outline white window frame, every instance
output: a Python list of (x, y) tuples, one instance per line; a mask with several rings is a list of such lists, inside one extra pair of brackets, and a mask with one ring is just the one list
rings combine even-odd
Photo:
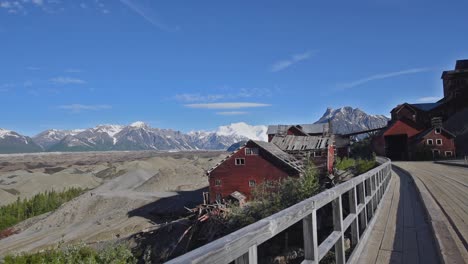
[(435, 128), (435, 134), (441, 134), (441, 128)]
[[(444, 153), (446, 157), (453, 157), (453, 152), (451, 151), (445, 151), (445, 153)], [(450, 156), (446, 155), (449, 153), (450, 153)]]
[[(245, 158), (236, 158), (235, 161), (235, 165), (238, 166), (244, 166), (245, 164)], [(239, 161), (243, 160), (242, 161), (242, 162)]]
[(245, 148), (245, 155), (259, 155), (259, 151), (258, 148)]
[(249, 180), (248, 184), (250, 185), (248, 186), (252, 188), (256, 186), (256, 181), (254, 180)]
[(426, 141), (426, 145), (430, 145), (430, 146), (434, 145), (433, 139), (427, 139)]
[[(442, 139), (436, 139), (436, 145), (441, 146), (443, 145), (443, 143)], [(440, 141), (440, 144), (437, 142)]]
[(221, 179), (215, 179), (215, 186), (221, 186), (222, 182)]

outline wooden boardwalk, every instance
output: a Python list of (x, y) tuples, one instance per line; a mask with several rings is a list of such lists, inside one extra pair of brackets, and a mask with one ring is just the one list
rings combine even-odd
[(422, 196), (430, 217), (431, 222), (440, 250), (441, 257), (448, 263), (468, 263), (468, 250), (467, 252), (468, 228), (468, 168), (437, 164), (429, 162), (397, 162), (396, 165), (404, 170), (412, 176)]
[(427, 219), (423, 205), (416, 191), (416, 187), (412, 181), (411, 177), (403, 173), (395, 173), (394, 171), (388, 190), (382, 201), (380, 212), (376, 217), (374, 228), (370, 232), (370, 236), (358, 261), (358, 263), (435, 263), (439, 263), (439, 258), (437, 255), (437, 249), (430, 225)]

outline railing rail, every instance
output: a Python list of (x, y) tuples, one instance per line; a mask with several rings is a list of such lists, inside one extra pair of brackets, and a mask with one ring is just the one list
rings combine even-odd
[[(351, 241), (355, 247), (353, 254), (349, 257), (348, 262), (353, 262), (358, 245), (366, 232), (370, 223), (389, 184), (391, 173), (391, 162), (388, 158), (377, 157), (379, 166), (367, 172), (325, 191), (261, 220), (172, 260), (167, 263), (173, 264), (178, 263), (227, 263), (231, 262), (257, 264), (257, 246), (270, 239), (299, 221), (303, 221), (304, 245), (305, 260), (301, 263), (318, 263), (334, 246), (335, 250), (336, 263), (346, 263), (344, 233), (351, 226)], [(322, 243), (318, 244), (317, 227), (317, 210), (332, 202), (333, 214), (333, 231)], [(343, 220), (342, 194), (349, 193), (349, 215)], [(359, 222), (364, 229), (364, 233), (360, 234)]]

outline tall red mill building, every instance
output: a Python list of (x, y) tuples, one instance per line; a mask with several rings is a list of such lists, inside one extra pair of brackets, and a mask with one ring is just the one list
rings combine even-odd
[[(468, 154), (463, 141), (458, 140), (451, 129), (462, 128), (468, 124), (468, 82), (468, 60), (460, 60), (456, 62), (455, 70), (448, 71), (444, 71), (442, 75), (443, 82), (444, 96), (441, 100), (433, 103), (415, 104), (404, 103), (394, 108), (391, 112), (391, 120), (388, 126), (377, 136), (372, 141), (375, 152), (379, 155), (383, 155), (395, 160), (407, 160), (428, 159), (451, 158), (455, 156), (458, 147), (459, 154), (464, 155)], [(460, 113), (465, 113), (465, 116), (460, 116)]]
[(277, 126), (269, 126), (268, 130), (269, 138), (269, 142), (256, 141), (250, 140), (243, 146), (228, 156), (213, 168), (207, 172), (210, 186), (209, 191), (210, 203), (231, 197), (238, 200), (251, 198), (252, 190), (258, 185), (268, 181), (277, 181), (286, 177), (300, 177), (304, 171), (305, 163), (310, 159), (322, 174), (332, 173), (335, 155), (334, 136), (329, 133), (328, 128), (328, 124), (318, 124), (316, 125), (299, 125)]

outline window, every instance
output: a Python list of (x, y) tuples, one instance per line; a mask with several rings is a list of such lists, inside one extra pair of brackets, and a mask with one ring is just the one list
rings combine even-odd
[(441, 134), (441, 128), (435, 128), (435, 134)]
[(215, 182), (215, 186), (221, 186), (221, 180), (220, 179), (216, 179)]
[(221, 197), (222, 198), (220, 193), (216, 193), (216, 199), (217, 201), (221, 201)]
[(453, 152), (451, 151), (445, 151), (445, 156), (448, 157), (452, 157), (453, 156)]
[(442, 145), (442, 139), (436, 139), (436, 145)]
[(245, 148), (245, 154), (248, 155), (258, 155), (259, 151), (258, 152), (258, 148)]
[(243, 158), (236, 158), (235, 161), (235, 165), (245, 165), (245, 159)]
[(433, 145), (433, 140), (431, 139), (427, 139), (427, 143), (425, 144), (429, 145)]
[(321, 157), (322, 156), (322, 152), (321, 151), (317, 151), (315, 152), (314, 153), (314, 157)]
[(254, 180), (249, 180), (249, 187), (255, 187), (256, 185), (256, 181)]

